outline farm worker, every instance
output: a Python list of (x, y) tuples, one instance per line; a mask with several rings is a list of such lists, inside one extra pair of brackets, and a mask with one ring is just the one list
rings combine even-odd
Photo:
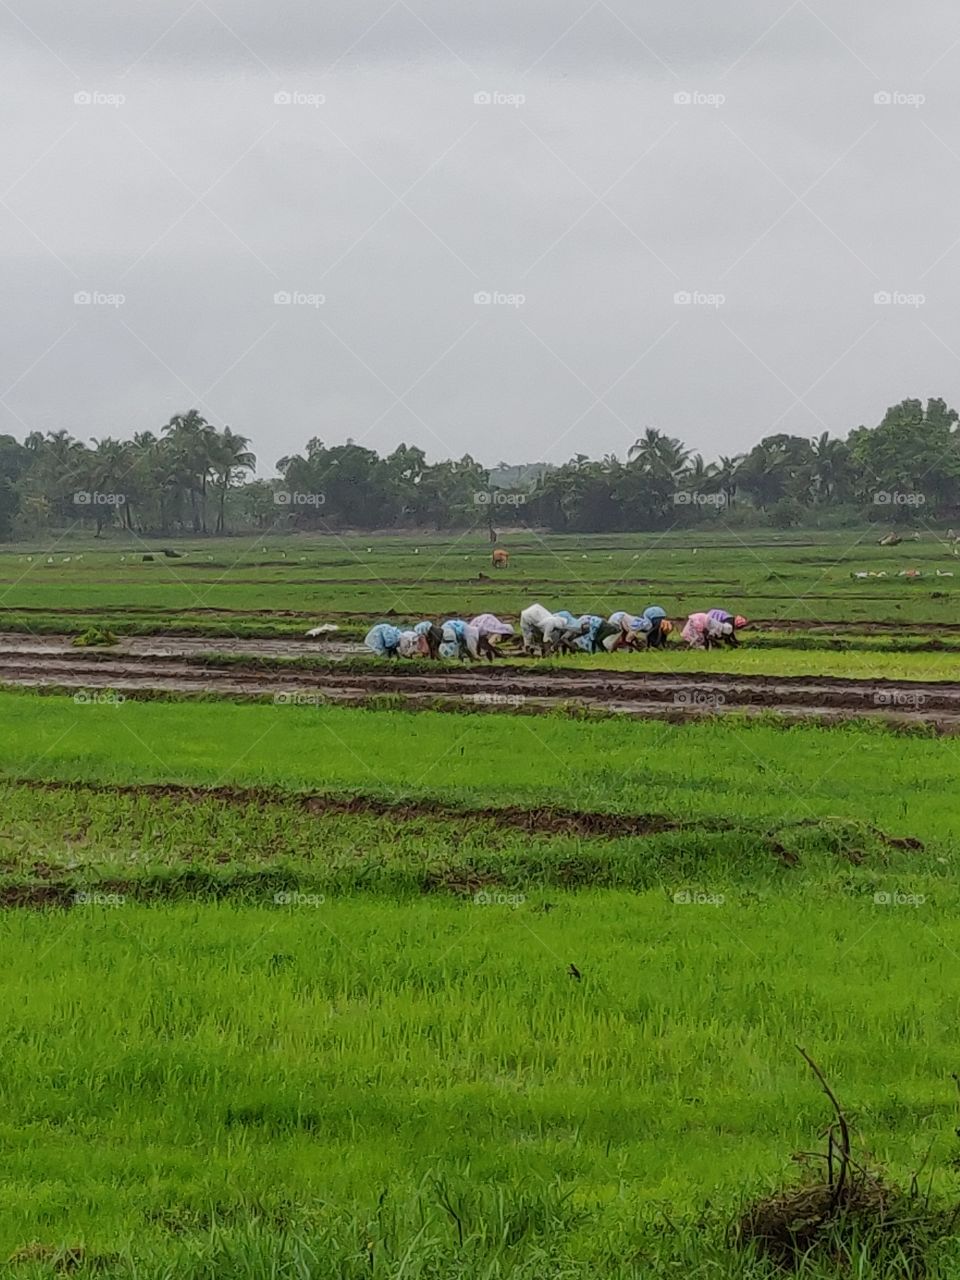
[(423, 637), (426, 643), (428, 656), (435, 661), (439, 656), (439, 652), (442, 641), (442, 630), (438, 623), (429, 620), (425, 620), (416, 624), (414, 631), (419, 635)]
[(524, 651), (531, 653), (538, 647), (545, 652), (561, 641), (568, 633), (579, 634), (587, 629), (569, 614), (552, 613), (539, 603), (535, 603), (522, 611), (520, 617), (521, 633)]
[(461, 619), (448, 619), (442, 625), (443, 642), (440, 649), (441, 656), (453, 658), (477, 660), (482, 652), (492, 659), (493, 653), (490, 645), (482, 641), (479, 631)]
[(616, 620), (608, 619), (602, 620), (600, 625), (592, 630), (593, 647), (592, 652), (611, 652), (623, 648), (635, 648), (637, 643), (637, 632), (634, 626), (639, 620), (625, 613), (619, 614)]
[(391, 624), (381, 623), (374, 626), (366, 635), (364, 641), (365, 646), (373, 652), (377, 657), (396, 657), (398, 653), (401, 635), (400, 630)]
[[(471, 619), (469, 625), (477, 630), (481, 639), (481, 646), (487, 646), (492, 650), (502, 638), (514, 635), (514, 629), (512, 625), (501, 620), (491, 613), (485, 613)], [(492, 651), (487, 655), (492, 657)]]
[(606, 623), (602, 617), (595, 615), (582, 615), (577, 621), (580, 632), (566, 632), (560, 643), (561, 649), (567, 652), (582, 652), (593, 653), (597, 652), (597, 646), (596, 637), (599, 630)]
[(514, 634), (514, 629), (512, 625), (501, 620), (490, 612), (475, 616), (470, 621), (470, 625), (476, 628), (482, 635), (497, 636), (508, 636)]
[(708, 611), (708, 617), (722, 626), (731, 624), (732, 630), (723, 634), (723, 640), (732, 647), (736, 647), (739, 643), (736, 634), (738, 629), (746, 625), (746, 619), (740, 615), (734, 616), (725, 610), (716, 608)]
[(638, 635), (632, 624), (638, 620), (625, 615), (623, 619), (615, 623), (608, 620), (602, 620), (600, 625), (593, 633), (593, 652), (607, 651), (612, 652), (622, 648), (635, 649), (637, 644)]
[(661, 606), (649, 606), (642, 615), (650, 625), (646, 633), (647, 648), (660, 648), (666, 645), (668, 636), (672, 630), (672, 625), (666, 617), (666, 612)]
[(633, 616), (625, 611), (619, 610), (610, 615), (609, 622), (621, 629), (622, 637), (617, 643), (605, 645), (609, 651), (615, 648), (627, 647), (635, 649), (638, 647), (639, 637), (651, 631), (652, 624), (643, 616)]
[(590, 615), (574, 616), (568, 609), (556, 610), (556, 617), (563, 621), (564, 628), (561, 634), (556, 637), (556, 645), (562, 652), (572, 652), (576, 641), (583, 638), (589, 630), (590, 624)]
[(544, 633), (548, 623), (551, 622), (551, 636), (557, 629), (562, 628), (563, 622), (538, 602), (522, 610), (520, 617), (521, 636), (523, 649), (527, 652), (532, 652), (536, 646), (544, 644)]
[(708, 613), (702, 612), (690, 614), (681, 634), (683, 639), (691, 648), (706, 649), (711, 647), (725, 637), (733, 633), (733, 623), (724, 623), (710, 617)]
[(609, 621), (614, 624), (619, 625), (625, 630), (638, 630), (645, 631), (649, 630), (649, 626), (642, 615), (638, 617), (630, 614), (624, 610), (618, 610), (610, 615)]
[(419, 633), (414, 629), (401, 631), (398, 647), (398, 653), (400, 657), (408, 658), (423, 657), (429, 656), (429, 646), (426, 635)]

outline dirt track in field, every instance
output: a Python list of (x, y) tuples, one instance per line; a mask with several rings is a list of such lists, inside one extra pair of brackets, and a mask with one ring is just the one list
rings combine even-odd
[[(0, 606), (0, 638), (7, 638), (2, 630), (3, 618), (19, 623), (31, 617), (48, 618), (53, 612), (67, 618), (89, 618), (93, 611), (118, 622), (127, 619), (137, 622), (162, 624), (164, 636), (179, 637), (177, 623), (266, 624), (280, 620), (301, 620), (305, 630), (321, 622), (358, 622), (357, 610), (236, 609), (218, 606), (180, 606), (172, 613), (169, 605), (114, 605), (93, 609), (86, 607), (36, 605), (12, 607)], [(901, 632), (953, 635), (960, 633), (960, 621), (920, 621), (843, 619), (833, 620), (751, 616), (751, 628), (755, 630), (819, 634), (895, 635)], [(402, 619), (413, 616), (391, 608), (377, 614), (375, 619)], [(466, 606), (458, 612), (452, 608), (435, 616), (472, 616), (473, 610)], [(859, 597), (858, 602), (880, 602), (890, 605), (889, 597)], [(501, 610), (499, 615), (515, 624), (518, 616)], [(753, 600), (777, 600), (781, 597), (751, 594)], [(200, 637), (201, 644), (208, 649), (214, 644), (212, 638)], [(834, 600), (833, 596), (808, 596), (806, 600)], [(51, 642), (62, 642), (62, 637), (50, 635)], [(426, 609), (423, 616), (432, 616), (436, 611)], [(691, 595), (691, 589), (684, 586), (684, 597)], [(228, 637), (231, 646), (236, 642)]]
[[(207, 640), (131, 639), (112, 649), (73, 649), (65, 637), (0, 636), (0, 685), (97, 691), (109, 689), (132, 697), (156, 694), (272, 697), (278, 704), (357, 703), (385, 694), (414, 708), (454, 703), (485, 711), (536, 713), (563, 706), (676, 721), (707, 714), (773, 711), (788, 716), (834, 721), (859, 716), (882, 717), (895, 724), (927, 723), (947, 733), (960, 732), (960, 682), (873, 681), (825, 677), (744, 676), (724, 673), (563, 671), (495, 664), (454, 667), (444, 664), (427, 673), (397, 663), (387, 667), (371, 664), (370, 671), (290, 669), (211, 665), (202, 658), (223, 644)], [(359, 646), (333, 642), (239, 640), (230, 642), (230, 652), (250, 658), (354, 656)]]

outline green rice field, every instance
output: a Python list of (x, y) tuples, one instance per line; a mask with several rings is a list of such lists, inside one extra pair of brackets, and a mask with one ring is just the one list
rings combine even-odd
[[(78, 1275), (123, 1280), (460, 1280), (597, 1280), (960, 1277), (956, 1206), (960, 1198), (959, 739), (857, 719), (833, 726), (731, 714), (675, 723), (639, 717), (518, 716), (508, 704), (481, 715), (220, 698), (200, 699), (79, 698), (60, 690), (0, 689), (0, 1205), (0, 1263), (15, 1280)], [(960, 654), (952, 550), (932, 537), (882, 550), (869, 531), (699, 545), (694, 534), (619, 539), (503, 536), (512, 563), (495, 572), (481, 538), (294, 537), (169, 543), (177, 558), (130, 539), (0, 552), (0, 630), (29, 639), (105, 626), (121, 635), (206, 637), (213, 681), (245, 660), (231, 645), (244, 637), (295, 638), (327, 618), (356, 640), (372, 620), (518, 611), (534, 599), (579, 612), (661, 603), (673, 616), (721, 604), (759, 621), (736, 651), (650, 653), (547, 660), (542, 681), (571, 669), (952, 682)], [(869, 1208), (832, 1213), (815, 1242), (784, 1259), (736, 1224), (776, 1212), (802, 1235), (791, 1195), (832, 1183), (843, 1160), (837, 1106), (853, 1146), (845, 1173)], [(289, 665), (318, 673), (334, 663), (320, 650)]]

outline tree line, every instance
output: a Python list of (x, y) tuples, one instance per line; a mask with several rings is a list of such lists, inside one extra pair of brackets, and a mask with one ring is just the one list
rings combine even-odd
[(612, 454), (595, 461), (580, 453), (561, 466), (483, 466), (470, 456), (429, 463), (422, 449), (402, 444), (385, 456), (352, 441), (330, 446), (314, 437), (302, 453), (279, 458), (274, 479), (254, 479), (256, 460), (244, 435), (212, 426), (196, 409), (176, 415), (157, 432), (136, 432), (129, 441), (107, 437), (85, 444), (64, 431), (29, 434), (23, 442), (0, 435), (0, 538), (28, 537), (47, 530), (119, 528), (143, 534), (216, 534), (254, 530), (417, 528), (447, 529), (526, 525), (562, 532), (644, 531), (722, 522), (787, 528), (807, 524), (905, 523), (960, 516), (960, 415), (941, 399), (907, 400), (889, 408), (877, 427), (856, 427), (843, 438), (824, 433), (813, 439), (785, 433), (766, 435), (748, 452), (709, 461), (660, 429), (646, 428), (622, 460)]

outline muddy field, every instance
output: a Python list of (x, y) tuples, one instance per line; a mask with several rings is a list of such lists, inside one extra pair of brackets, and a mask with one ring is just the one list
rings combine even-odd
[[(406, 667), (312, 671), (307, 668), (246, 667), (236, 662), (217, 668), (210, 641), (174, 638), (126, 640), (114, 649), (83, 650), (71, 647), (68, 638), (0, 635), (0, 685), (116, 692), (131, 697), (159, 694), (273, 698), (278, 704), (359, 703), (385, 695), (414, 707), (441, 704), (502, 712), (535, 713), (563, 707), (675, 720), (698, 715), (770, 712), (829, 721), (864, 716), (883, 718), (895, 724), (928, 724), (944, 732), (960, 732), (960, 683), (928, 681), (921, 682), (699, 673), (567, 671), (494, 665), (437, 668), (436, 674)], [(247, 660), (309, 657), (344, 658), (363, 653), (362, 646), (337, 642), (238, 640), (229, 642), (230, 654)]]

